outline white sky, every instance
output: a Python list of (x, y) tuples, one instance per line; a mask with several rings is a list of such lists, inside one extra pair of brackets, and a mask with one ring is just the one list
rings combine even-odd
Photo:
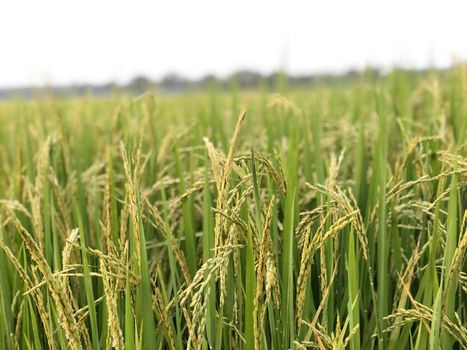
[(80, 82), (99, 83), (110, 81), (126, 82), (139, 73), (158, 80), (167, 73), (174, 72), (193, 78), (212, 73), (224, 76), (237, 69), (248, 68), (267, 73), (284, 66), (291, 73), (326, 71), (341, 71), (351, 68), (361, 68), (369, 64), (387, 67), (402, 65), (411, 67), (428, 65), (445, 66), (452, 63), (454, 57), (467, 59), (467, 0), (420, 1), (416, 0), (349, 0), (269, 1), (237, 0), (233, 1), (209, 0), (108, 1), (98, 0), (62, 1), (44, 0), (0, 0), (0, 87), (25, 85), (64, 84)]

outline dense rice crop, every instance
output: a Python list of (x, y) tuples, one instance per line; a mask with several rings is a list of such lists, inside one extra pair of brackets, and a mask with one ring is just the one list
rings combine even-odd
[(0, 103), (0, 349), (47, 349), (290, 349), (446, 349), (467, 347), (466, 312), (467, 276), (465, 258), (467, 242), (466, 188), (467, 78), (461, 67), (446, 73), (434, 73), (416, 77), (398, 71), (377, 82), (363, 76), (358, 83), (344, 86), (281, 90), (281, 94), (258, 91), (225, 93), (218, 91), (167, 96), (149, 93), (136, 98), (116, 96), (111, 99), (48, 99)]

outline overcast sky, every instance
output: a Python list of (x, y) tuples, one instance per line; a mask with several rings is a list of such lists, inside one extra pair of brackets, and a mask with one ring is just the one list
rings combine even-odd
[(266, 74), (281, 67), (292, 73), (304, 73), (328, 71), (344, 71), (350, 68), (361, 68), (367, 65), (420, 67), (429, 65), (444, 66), (451, 64), (454, 58), (467, 59), (467, 0), (420, 1), (416, 0), (347, 0), (271, 1), (237, 0), (233, 1), (207, 0), (176, 1), (172, 0), (149, 1), (57, 0), (0, 0), (0, 86), (82, 83), (100, 83), (110, 81), (126, 82), (136, 75), (144, 75), (157, 80), (172, 71), (195, 79), (211, 72), (223, 76), (241, 68), (254, 69)]

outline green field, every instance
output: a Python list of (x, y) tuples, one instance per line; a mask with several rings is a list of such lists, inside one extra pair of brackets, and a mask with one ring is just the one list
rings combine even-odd
[(0, 102), (0, 349), (352, 349), (456, 349), (467, 348), (467, 278), (465, 257), (467, 245), (467, 74), (461, 66), (448, 71), (417, 75), (396, 71), (377, 81), (364, 75), (356, 82), (293, 89), (283, 82), (278, 91), (241, 91), (233, 86), (231, 91), (212, 90), (171, 95), (149, 93), (133, 98), (118, 94), (110, 98), (45, 98), (29, 101)]

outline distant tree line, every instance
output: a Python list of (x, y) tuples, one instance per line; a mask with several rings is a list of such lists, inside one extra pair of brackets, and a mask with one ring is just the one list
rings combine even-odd
[[(272, 90), (281, 88), (281, 83), (291, 87), (309, 87), (319, 85), (331, 85), (351, 83), (363, 77), (367, 79), (376, 80), (382, 78), (388, 74), (377, 68), (368, 68), (362, 71), (358, 70), (350, 70), (344, 73), (325, 73), (292, 75), (279, 71), (266, 75), (250, 70), (240, 70), (225, 78), (220, 78), (214, 75), (210, 74), (198, 79), (189, 79), (174, 73), (169, 74), (157, 81), (141, 76), (136, 77), (126, 84), (107, 83), (99, 85), (85, 84), (75, 84), (67, 86), (35, 87), (28, 86), (19, 88), (0, 88), (0, 99), (6, 99), (18, 97), (28, 99), (45, 95), (82, 96), (88, 94), (94, 96), (108, 96), (114, 93), (128, 93), (134, 95), (138, 95), (149, 90), (155, 90), (161, 93), (174, 93), (210, 89), (221, 89), (226, 90), (235, 88), (241, 89), (267, 88)], [(417, 76), (426, 73), (428, 69), (412, 70), (403, 70)]]

